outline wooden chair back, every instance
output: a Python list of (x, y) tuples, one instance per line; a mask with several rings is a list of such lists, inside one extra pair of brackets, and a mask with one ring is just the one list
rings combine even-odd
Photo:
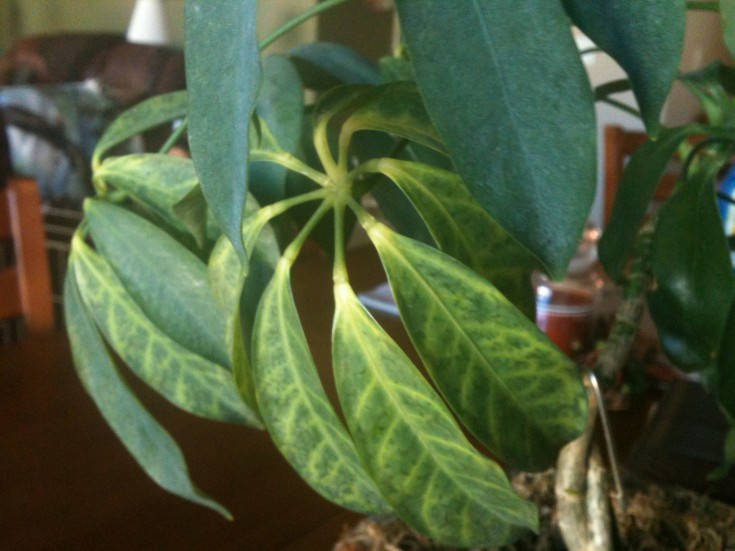
[[(626, 165), (631, 155), (647, 140), (646, 132), (629, 130), (615, 125), (605, 126), (604, 133), (604, 224), (608, 223), (611, 217), (616, 194)], [(662, 201), (670, 195), (676, 183), (677, 174), (667, 172), (662, 179), (654, 197), (654, 201)]]
[(26, 332), (45, 332), (54, 329), (54, 318), (49, 266), (46, 248), (40, 195), (36, 182), (31, 179), (11, 176), (5, 129), (0, 117), (0, 242), (11, 245), (9, 254), (4, 254), (0, 264), (0, 320), (10, 320), (23, 317)]

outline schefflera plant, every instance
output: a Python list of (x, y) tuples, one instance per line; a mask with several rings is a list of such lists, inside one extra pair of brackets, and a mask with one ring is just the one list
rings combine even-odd
[[(367, 70), (351, 80), (362, 82), (331, 89), (306, 110), (292, 61), (313, 62), (310, 49), (259, 60), (253, 29), (255, 1), (216, 3), (187, 1), (187, 90), (150, 100), (123, 114), (100, 140), (93, 161), (96, 196), (85, 203), (85, 218), (74, 239), (65, 289), (67, 324), (79, 375), (106, 419), (149, 476), (170, 492), (230, 515), (191, 481), (180, 449), (131, 391), (121, 370), (128, 369), (174, 405), (201, 417), (267, 430), (286, 460), (322, 496), (344, 507), (367, 514), (394, 513), (438, 542), (462, 547), (503, 545), (538, 525), (536, 508), (513, 492), (505, 469), (539, 471), (553, 464), (561, 447), (584, 431), (588, 418), (586, 395), (578, 369), (533, 325), (529, 273), (542, 266), (560, 276), (588, 209), (587, 192), (552, 184), (570, 165), (593, 166), (576, 148), (554, 148), (553, 182), (510, 171), (520, 198), (504, 193), (502, 170), (487, 177), (494, 187), (469, 190), (468, 175), (476, 185), (484, 176), (485, 159), (456, 148), (473, 111), (451, 113), (436, 103), (444, 78), (421, 41), (432, 40), (423, 23), (440, 21), (459, 34), (470, 21), (481, 29), (494, 17), (489, 2), (470, 18), (457, 5), (431, 0), (404, 0), (397, 3), (415, 58), (384, 67), (403, 74), (404, 82), (385, 82)], [(333, 363), (339, 405), (327, 398), (306, 339), (291, 290), (291, 269), (310, 236), (326, 244), (333, 261), (334, 292)], [(357, 219), (380, 256), (404, 324), (423, 365), (420, 371), (362, 305), (352, 288), (345, 260), (347, 234)], [(542, 133), (517, 123), (525, 108), (553, 127), (557, 122), (544, 98), (523, 85), (527, 65), (508, 63), (488, 78), (496, 85), (513, 81), (521, 109), (506, 96), (506, 110), (482, 114), (484, 132), (493, 124), (518, 141), (493, 148), (503, 168), (520, 148), (529, 158)], [(378, 180), (385, 195), (378, 197), (386, 212), (399, 200), (406, 216), (416, 216), (426, 232), (421, 242), (384, 224), (361, 207), (361, 198)], [(508, 9), (503, 32), (524, 28), (530, 16), (554, 25), (555, 33), (537, 38), (553, 41), (568, 33), (568, 21), (555, 1), (529, 10)], [(114, 155), (117, 146), (149, 128), (185, 120), (159, 154)], [(586, 138), (590, 121), (575, 118), (589, 91), (586, 79), (577, 98), (568, 82), (580, 83), (565, 72), (565, 117)], [(538, 260), (487, 213), (488, 204), (497, 201), (517, 239), (523, 239), (523, 198), (534, 201), (526, 243)], [(187, 127), (194, 161), (163, 154)], [(562, 3), (581, 25), (589, 15), (578, 1)], [(549, 56), (528, 66), (535, 71), (566, 66)], [(486, 34), (467, 32), (485, 51), (495, 46)], [(303, 220), (295, 233), (284, 230), (283, 221)], [(424, 99), (433, 97), (432, 115), (440, 134), (425, 111)], [(464, 46), (446, 49), (454, 56), (477, 51)], [(340, 57), (352, 70), (362, 68), (355, 59)], [(537, 200), (552, 189), (556, 201)], [(289, 174), (299, 176), (300, 186), (289, 185)], [(553, 233), (538, 221), (548, 215)], [(468, 442), (466, 429), (485, 450)], [(464, 168), (464, 179), (453, 170), (454, 163)], [(412, 81), (415, 68), (423, 95)], [(333, 48), (326, 57), (348, 55)], [(471, 105), (487, 110), (488, 100)]]
[[(536, 507), (520, 498), (510, 486), (504, 468), (469, 442), (462, 426), (508, 468), (542, 470), (552, 465), (560, 448), (582, 432), (587, 418), (587, 400), (578, 369), (537, 329), (533, 321), (491, 283), (494, 278), (517, 303), (527, 306), (527, 292), (512, 281), (528, 277), (537, 262), (478, 205), (455, 171), (389, 156), (356, 161), (353, 137), (366, 130), (400, 138), (402, 145), (444, 154), (443, 142), (430, 122), (414, 83), (400, 82), (373, 86), (345, 85), (326, 93), (312, 109), (312, 144), (319, 162), (309, 164), (281, 147), (265, 120), (255, 114), (250, 128), (250, 161), (281, 166), (312, 181), (312, 188), (261, 207), (249, 196), (240, 236), (242, 252), (212, 219), (192, 160), (158, 153), (112, 156), (109, 152), (129, 137), (187, 115), (188, 93), (180, 92), (150, 100), (125, 113), (106, 131), (94, 155), (94, 176), (98, 197), (86, 201), (84, 221), (74, 238), (65, 290), (67, 322), (79, 375), (112, 428), (149, 475), (168, 491), (229, 514), (190, 481), (180, 449), (126, 385), (110, 349), (139, 377), (177, 407), (206, 418), (266, 429), (285, 458), (318, 493), (343, 507), (368, 514), (396, 513), (414, 528), (440, 542), (462, 546), (499, 545), (538, 527)], [(335, 308), (332, 340), (334, 374), (345, 425), (324, 391), (291, 292), (291, 269), (307, 239), (329, 213), (333, 221), (333, 281)], [(345, 259), (347, 226), (357, 218), (379, 254), (405, 326), (429, 376), (431, 384), (363, 306), (351, 286)], [(408, 197), (428, 229), (436, 245), (426, 244), (391, 230), (362, 207), (359, 198), (376, 176), (386, 177)], [(312, 215), (282, 250), (271, 225), (293, 208), (312, 204)], [(518, 271), (510, 278), (502, 259), (512, 258)]]

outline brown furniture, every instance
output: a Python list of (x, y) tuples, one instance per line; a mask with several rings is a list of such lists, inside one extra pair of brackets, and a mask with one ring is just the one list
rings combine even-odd
[(26, 332), (41, 332), (53, 330), (54, 322), (49, 266), (45, 245), (45, 237), (39, 192), (35, 180), (12, 176), (7, 141), (2, 117), (0, 117), (0, 241), (3, 253), (0, 265), (0, 320), (23, 318)]
[[(640, 131), (628, 130), (622, 127), (614, 125), (605, 126), (604, 133), (604, 219), (605, 225), (610, 220), (619, 183), (621, 179), (626, 165), (630, 157), (647, 139), (647, 133)], [(662, 179), (654, 197), (654, 201), (661, 201), (670, 195), (676, 182), (677, 174), (667, 172)]]

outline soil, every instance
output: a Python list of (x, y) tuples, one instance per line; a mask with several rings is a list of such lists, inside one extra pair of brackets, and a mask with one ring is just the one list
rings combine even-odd
[[(627, 484), (625, 511), (615, 510), (616, 549), (635, 551), (735, 551), (735, 507), (684, 489), (631, 481)], [(395, 517), (365, 518), (364, 520), (344, 534), (332, 551), (460, 551), (455, 548), (437, 545), (409, 528)], [(522, 474), (514, 477), (513, 483), (520, 494), (539, 505), (541, 524), (541, 535), (530, 534), (522, 540), (499, 550), (475, 550), (480, 551), (567, 551), (555, 523), (555, 507), (553, 471), (540, 474)]]

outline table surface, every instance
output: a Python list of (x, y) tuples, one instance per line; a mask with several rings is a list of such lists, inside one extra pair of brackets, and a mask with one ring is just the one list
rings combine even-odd
[[(168, 405), (140, 385), (134, 385), (144, 402), (177, 440), (185, 453), (194, 482), (233, 512), (233, 522), (165, 492), (147, 478), (102, 419), (75, 375), (65, 334), (28, 337), (18, 344), (0, 348), (0, 549), (58, 550), (71, 549), (258, 549), (329, 550), (343, 529), (360, 518), (322, 499), (302, 481), (280, 455), (265, 432), (195, 418)], [(331, 323), (331, 299), (329, 264), (324, 259), (312, 254), (294, 268), (294, 291), (318, 366), (327, 373), (329, 366), (329, 335)], [(364, 289), (379, 282), (382, 276), (373, 257), (362, 252), (352, 257), (354, 287)], [(334, 393), (327, 379), (327, 392)]]

